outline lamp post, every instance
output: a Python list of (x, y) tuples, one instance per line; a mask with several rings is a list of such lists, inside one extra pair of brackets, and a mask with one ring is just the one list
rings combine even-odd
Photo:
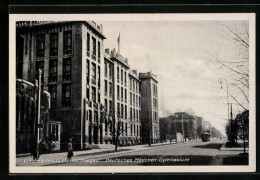
[(222, 78), (221, 77), (218, 81), (218, 82), (221, 86), (221, 90), (224, 82), (226, 83), (227, 100), (228, 112), (228, 121), (229, 119), (229, 104), (228, 93), (229, 95), (228, 88), (228, 83), (226, 79)]
[[(229, 95), (228, 88), (228, 83), (227, 79), (221, 78), (218, 80), (218, 82), (221, 86), (221, 90), (222, 88), (224, 81), (226, 85), (227, 99), (228, 113), (228, 117), (227, 115), (228, 119), (229, 122), (229, 102), (228, 93)], [(231, 136), (232, 134), (232, 121), (230, 121), (231, 129)]]

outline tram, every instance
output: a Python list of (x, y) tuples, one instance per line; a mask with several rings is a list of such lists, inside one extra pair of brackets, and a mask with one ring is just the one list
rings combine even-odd
[(205, 130), (201, 135), (201, 138), (203, 142), (211, 141), (210, 140), (210, 131), (209, 130)]

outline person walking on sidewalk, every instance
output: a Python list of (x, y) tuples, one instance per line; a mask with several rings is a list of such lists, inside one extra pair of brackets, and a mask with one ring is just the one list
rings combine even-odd
[(68, 145), (68, 156), (67, 154), (68, 160), (72, 160), (71, 159), (73, 156), (73, 149), (72, 138), (70, 138)]

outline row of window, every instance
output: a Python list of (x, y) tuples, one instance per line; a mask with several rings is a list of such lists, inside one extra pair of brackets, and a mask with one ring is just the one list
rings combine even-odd
[[(91, 40), (92, 44), (92, 51), (91, 58), (94, 60), (96, 60), (96, 49), (98, 49), (98, 60), (100, 63), (101, 49), (101, 45), (99, 41), (98, 42), (98, 48), (96, 48), (97, 44), (96, 42), (96, 38), (92, 36)], [(87, 56), (90, 57), (90, 35), (91, 34), (87, 33), (87, 50), (86, 48), (87, 52)]]
[(130, 91), (130, 105), (132, 105), (138, 107), (138, 106), (141, 107), (141, 101), (140, 96), (136, 95), (133, 93), (133, 95)]
[[(89, 60), (87, 60), (86, 67), (86, 77), (87, 83), (88, 85), (91, 79), (91, 83), (94, 85), (98, 85), (99, 89), (100, 87), (100, 78), (101, 80), (100, 74), (100, 70), (101, 72), (100, 66), (93, 62), (91, 64)], [(91, 73), (90, 71), (91, 69)]]
[[(120, 101), (120, 99), (122, 103), (123, 102), (127, 103), (127, 89), (125, 89), (122, 87), (121, 86), (121, 91), (120, 92), (120, 87), (118, 84), (117, 87), (117, 100)], [(121, 95), (121, 100), (120, 97), (120, 93)]]
[(109, 93), (109, 97), (112, 98), (112, 94), (113, 90), (112, 87), (113, 87), (111, 82), (108, 83), (106, 79), (104, 82), (105, 82), (105, 89), (104, 92), (106, 97)]
[[(70, 30), (68, 31), (64, 31), (63, 36), (63, 54), (66, 55), (71, 55), (72, 53), (72, 31)], [(37, 58), (42, 58), (44, 57), (45, 43), (45, 35), (43, 34), (38, 34), (36, 37), (36, 54)], [(51, 33), (50, 36), (50, 56), (53, 57), (58, 56), (58, 46), (59, 34), (57, 33)], [(98, 59), (100, 63), (101, 49), (101, 44), (100, 42), (96, 43), (96, 38), (94, 37), (91, 38), (92, 46), (92, 59), (96, 60), (96, 52), (98, 55)], [(87, 33), (87, 56), (91, 57), (90, 56), (90, 35), (91, 34)], [(97, 44), (98, 44), (98, 48), (96, 48)], [(95, 51), (98, 50), (97, 52)]]
[(130, 108), (130, 119), (132, 120), (133, 119), (140, 120), (141, 111), (139, 110), (140, 111), (133, 109), (135, 108)]
[[(49, 61), (49, 82), (57, 82), (58, 64), (57, 58)], [(71, 58), (64, 58), (63, 61), (62, 69), (63, 75), (62, 73), (63, 81), (67, 81), (71, 80)], [(42, 60), (40, 61), (36, 61), (35, 70), (36, 68), (35, 75), (36, 79), (38, 79), (38, 70), (40, 69), (42, 73), (42, 82), (44, 82), (44, 61)]]
[(129, 84), (130, 86), (130, 90), (132, 90), (140, 93), (140, 89), (141, 91), (140, 86), (139, 82), (134, 80), (135, 79), (130, 78)]
[(120, 80), (120, 73), (121, 75), (121, 85), (123, 85), (124, 84), (126, 88), (127, 84), (127, 76), (126, 72), (123, 71), (123, 69), (121, 69), (121, 74), (120, 71), (119, 67), (117, 67), (117, 81), (119, 84)]
[[(71, 84), (63, 84), (62, 87), (62, 106), (64, 107), (71, 106)], [(57, 105), (57, 85), (49, 85), (49, 92), (51, 96), (51, 108), (55, 108)]]
[(105, 70), (104, 73), (106, 78), (108, 74), (110, 78), (112, 78), (113, 72), (113, 66), (110, 64), (106, 62), (105, 63)]

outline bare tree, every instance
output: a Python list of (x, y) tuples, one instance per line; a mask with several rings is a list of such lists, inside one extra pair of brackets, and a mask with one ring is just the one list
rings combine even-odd
[(227, 79), (229, 90), (228, 94), (234, 102), (239, 107), (239, 111), (243, 111), (248, 109), (249, 99), (249, 27), (248, 22), (244, 21), (245, 22), (238, 23), (234, 26), (229, 25), (219, 22), (216, 23), (221, 26), (226, 33), (224, 34), (233, 45), (230, 49), (234, 50), (228, 55), (223, 56), (219, 55), (212, 55), (212, 53), (208, 53), (208, 59), (215, 63), (220, 71), (225, 74), (223, 78)]

